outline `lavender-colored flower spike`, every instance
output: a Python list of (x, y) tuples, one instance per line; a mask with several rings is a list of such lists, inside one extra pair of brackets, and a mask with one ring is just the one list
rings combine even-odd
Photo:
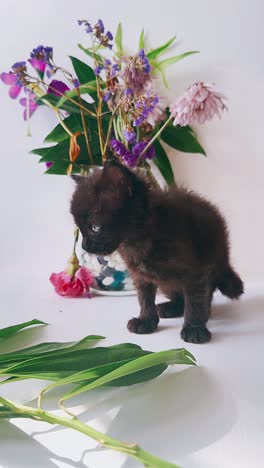
[(126, 63), (126, 65), (121, 75), (121, 76), (125, 83), (126, 87), (131, 88), (134, 92), (139, 93), (143, 91), (151, 83), (150, 72), (151, 68), (148, 59), (145, 54), (144, 49), (141, 49), (135, 56), (128, 59), (123, 57), (122, 61)]
[(123, 134), (125, 139), (128, 143), (132, 143), (134, 142), (136, 138), (136, 134), (133, 129), (128, 127), (123, 130)]
[(101, 33), (104, 33), (105, 28), (104, 27), (103, 21), (100, 19), (99, 18), (97, 25)]
[(222, 94), (216, 91), (213, 84), (205, 84), (202, 82), (197, 82), (192, 85), (170, 108), (171, 115), (174, 119), (173, 124), (182, 126), (193, 125), (196, 121), (201, 124), (208, 120), (212, 119), (216, 115), (221, 119), (221, 112), (228, 109), (223, 100), (227, 98)]

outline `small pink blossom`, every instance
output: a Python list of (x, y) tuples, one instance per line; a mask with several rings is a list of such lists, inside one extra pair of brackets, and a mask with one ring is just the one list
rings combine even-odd
[(212, 119), (216, 115), (221, 119), (221, 112), (228, 108), (222, 100), (227, 98), (221, 93), (217, 92), (214, 88), (214, 84), (205, 84), (202, 82), (197, 82), (190, 86), (187, 90), (182, 97), (181, 97), (170, 107), (171, 115), (174, 119), (173, 124), (182, 126), (191, 125), (196, 121), (201, 124), (208, 120)]
[(77, 271), (73, 277), (64, 271), (57, 273), (52, 273), (49, 279), (52, 284), (55, 288), (55, 290), (58, 294), (62, 296), (73, 297), (79, 297), (84, 296), (90, 297), (90, 287), (93, 282), (93, 277), (91, 273), (84, 267), (80, 267)]
[(20, 83), (19, 84), (16, 76), (14, 72), (9, 72), (7, 73), (4, 72), (0, 74), (0, 78), (3, 83), (9, 86), (10, 86), (9, 91), (9, 95), (12, 99), (16, 99), (17, 95), (18, 96), (22, 89), (22, 85)]
[(26, 97), (20, 99), (19, 102), (23, 107), (25, 107), (23, 114), (24, 121), (25, 120), (27, 120), (27, 101), (28, 99), (29, 114), (29, 118), (31, 117), (38, 107), (38, 104), (35, 102), (36, 96), (32, 93), (28, 91), (27, 90), (28, 96), (28, 98)]

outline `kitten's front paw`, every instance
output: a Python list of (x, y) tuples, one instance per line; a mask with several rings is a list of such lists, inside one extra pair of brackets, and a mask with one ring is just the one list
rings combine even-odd
[(211, 337), (211, 334), (209, 330), (204, 326), (204, 327), (193, 326), (189, 326), (183, 327), (181, 331), (181, 337), (184, 341), (192, 343), (204, 343), (210, 341)]
[(128, 321), (127, 327), (129, 331), (135, 333), (139, 334), (143, 334), (152, 333), (157, 327), (159, 321), (158, 317), (156, 318), (149, 319), (133, 318)]

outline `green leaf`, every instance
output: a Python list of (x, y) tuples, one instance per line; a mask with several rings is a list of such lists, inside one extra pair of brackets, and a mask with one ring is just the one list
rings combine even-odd
[(205, 151), (202, 147), (197, 140), (195, 135), (190, 127), (173, 126), (172, 123), (167, 127), (165, 129), (161, 135), (161, 139), (166, 143), (173, 148), (183, 152), (192, 153), (199, 153), (205, 155)]
[(157, 63), (156, 66), (159, 70), (163, 70), (169, 66), (170, 65), (174, 64), (183, 59), (189, 56), (200, 52), (198, 51), (188, 51), (190, 52), (183, 53), (176, 56), (171, 57), (163, 60), (163, 61)]
[(51, 148), (49, 147), (42, 147), (44, 148), (39, 148), (31, 150), (30, 152), (31, 154), (35, 154), (41, 156), (41, 157), (45, 156), (48, 151)]
[[(46, 137), (44, 140), (45, 143), (53, 143), (57, 142), (58, 143), (65, 140), (69, 138), (69, 135), (62, 126), (61, 124), (58, 124)], [(74, 133), (78, 131), (83, 131), (82, 122), (81, 117), (75, 114), (68, 116), (64, 119), (64, 123), (65, 123), (72, 133)], [(47, 152), (48, 151), (42, 151), (46, 148), (40, 148), (42, 149), (33, 150), (34, 154), (39, 154), (44, 157)], [(40, 150), (43, 154), (39, 153)], [(49, 149), (47, 147), (46, 150)], [(35, 152), (38, 151), (38, 153)]]
[(138, 44), (139, 50), (141, 49), (144, 49), (145, 47), (145, 40), (144, 29), (142, 29), (139, 40), (139, 46)]
[(33, 320), (4, 328), (2, 329), (0, 329), (0, 339), (8, 338), (9, 337), (21, 330), (25, 328), (37, 325), (47, 325), (47, 323), (39, 320), (37, 319), (33, 319)]
[(154, 164), (155, 163), (168, 185), (174, 185), (175, 183), (174, 176), (170, 162), (166, 153), (164, 149), (158, 140), (156, 140), (154, 144), (156, 156), (153, 160)]
[(106, 337), (94, 335), (89, 335), (78, 341), (68, 342), (48, 342), (39, 344), (26, 348), (20, 349), (14, 352), (9, 353), (0, 355), (0, 367), (4, 366), (8, 366), (20, 363), (27, 360), (40, 357), (51, 356), (55, 356), (85, 348), (91, 347), (100, 340), (104, 339)]
[(87, 48), (86, 48), (80, 44), (78, 44), (78, 46), (85, 54), (94, 59), (97, 61), (99, 65), (103, 65), (104, 63), (104, 58), (99, 54), (95, 54), (92, 52)]
[(122, 56), (123, 52), (122, 43), (122, 25), (120, 21), (118, 24), (116, 33), (114, 41), (117, 49), (117, 54), (119, 57)]
[(91, 349), (69, 350), (62, 354), (54, 355), (44, 355), (1, 369), (0, 375), (4, 375), (40, 379), (57, 380), (62, 379), (78, 372), (111, 363), (115, 363), (121, 360), (133, 359), (140, 356), (148, 354), (150, 352), (142, 350), (138, 345), (124, 344), (107, 347), (98, 347)]
[(84, 84), (88, 82), (93, 81), (96, 79), (95, 74), (92, 68), (88, 65), (77, 58), (70, 55), (70, 59), (72, 63), (75, 72), (81, 84)]
[[(64, 401), (67, 399), (84, 392), (98, 387), (104, 385), (109, 384), (116, 380), (127, 376), (132, 375), (144, 370), (161, 365), (166, 366), (174, 364), (180, 364), (195, 365), (195, 359), (189, 352), (184, 349), (171, 349), (173, 350), (163, 351), (142, 356), (129, 362), (88, 384), (84, 383), (81, 384), (76, 388), (65, 395), (62, 400)], [(142, 379), (144, 379), (145, 371), (142, 374)], [(137, 378), (137, 383), (139, 382)]]
[(155, 59), (157, 57), (166, 51), (170, 46), (176, 39), (176, 35), (174, 35), (174, 36), (161, 46), (150, 51), (147, 55), (148, 59), (151, 60)]
[[(41, 158), (39, 162), (65, 162), (69, 164), (71, 162), (69, 156), (69, 149), (70, 139), (68, 134), (68, 136), (63, 140), (56, 145), (50, 147), (43, 157)], [(92, 153), (94, 158), (100, 154), (100, 146), (98, 136), (95, 131), (97, 127), (93, 127), (96, 123), (93, 124), (91, 123), (88, 128), (89, 136), (89, 140), (91, 148)], [(91, 164), (87, 150), (84, 134), (77, 137), (78, 144), (81, 150), (76, 163), (81, 164)]]

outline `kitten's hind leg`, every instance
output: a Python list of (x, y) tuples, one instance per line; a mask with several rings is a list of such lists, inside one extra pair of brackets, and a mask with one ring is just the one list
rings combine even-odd
[(184, 341), (192, 343), (204, 343), (210, 340), (211, 334), (207, 328), (206, 323), (209, 317), (212, 298), (212, 289), (206, 278), (200, 278), (192, 281), (191, 284), (185, 286), (185, 300), (184, 323), (181, 332), (181, 337)]
[(175, 294), (172, 298), (171, 296), (171, 301), (163, 302), (164, 303), (157, 304), (156, 309), (157, 307), (157, 312), (160, 318), (173, 318), (180, 317), (184, 315), (184, 297), (180, 294)]

